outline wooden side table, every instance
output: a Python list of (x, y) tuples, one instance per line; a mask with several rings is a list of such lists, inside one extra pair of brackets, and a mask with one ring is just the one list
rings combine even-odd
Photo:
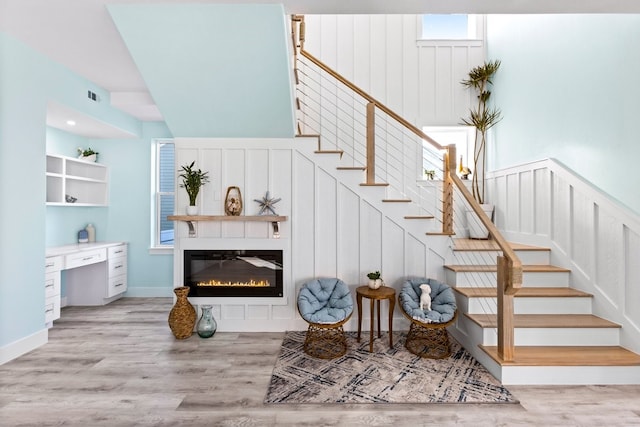
[(389, 341), (390, 347), (393, 347), (392, 325), (395, 302), (395, 290), (389, 287), (383, 286), (377, 289), (372, 289), (367, 286), (361, 286), (356, 289), (358, 316), (358, 330), (357, 341), (360, 342), (362, 318), (362, 301), (363, 297), (370, 299), (370, 352), (373, 352), (374, 328), (374, 300), (377, 304), (378, 320), (377, 324), (378, 330), (378, 338), (381, 338), (380, 317), (380, 308), (381, 300), (385, 299), (389, 300)]

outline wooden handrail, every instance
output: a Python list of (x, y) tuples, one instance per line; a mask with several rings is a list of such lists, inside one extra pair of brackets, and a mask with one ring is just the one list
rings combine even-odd
[(320, 68), (348, 87), (369, 102), (374, 104), (379, 109), (419, 137), (423, 139), (439, 150), (445, 150), (445, 147), (441, 145), (412, 124), (406, 120), (351, 82), (316, 58), (308, 52), (303, 49), (300, 49), (299, 53), (303, 56), (308, 59)]
[(487, 229), (490, 235), (503, 253), (505, 257), (513, 263), (513, 272), (505, 290), (505, 294), (510, 295), (515, 294), (522, 285), (522, 264), (515, 252), (490, 219), (485, 213), (478, 202), (474, 199), (472, 194), (466, 187), (461, 179), (455, 173), (451, 173), (451, 178), (465, 199), (477, 215), (479, 219)]

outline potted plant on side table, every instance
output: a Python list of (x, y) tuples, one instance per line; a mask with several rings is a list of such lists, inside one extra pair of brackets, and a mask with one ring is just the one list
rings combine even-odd
[(367, 276), (369, 280), (368, 284), (369, 288), (373, 289), (377, 289), (381, 287), (383, 283), (380, 271), (374, 271), (376, 272), (371, 272), (367, 274)]
[(201, 169), (195, 169), (195, 160), (190, 165), (182, 165), (179, 176), (182, 180), (180, 187), (185, 188), (189, 198), (189, 205), (187, 208), (187, 215), (198, 215), (198, 209), (196, 203), (200, 188), (208, 182), (208, 172), (202, 172)]
[[(485, 168), (487, 132), (502, 119), (501, 110), (488, 104), (491, 94), (490, 88), (493, 78), (502, 63), (498, 60), (486, 62), (482, 65), (473, 68), (468, 75), (468, 79), (463, 80), (460, 84), (475, 91), (477, 95), (477, 105), (469, 110), (469, 118), (462, 118), (462, 123), (469, 126), (473, 126), (476, 130), (473, 157), (474, 166), (471, 186), (474, 198), (481, 206), (486, 215), (492, 220), (494, 208), (493, 204), (485, 204)], [(467, 223), (469, 230), (469, 237), (477, 239), (488, 239), (488, 231), (474, 212), (470, 210), (467, 214)]]

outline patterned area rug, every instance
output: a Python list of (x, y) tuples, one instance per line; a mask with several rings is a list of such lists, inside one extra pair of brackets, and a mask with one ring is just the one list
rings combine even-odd
[(404, 334), (394, 332), (394, 347), (390, 349), (388, 345), (389, 338), (387, 332), (374, 341), (374, 352), (369, 354), (369, 335), (366, 331), (358, 344), (355, 332), (347, 332), (348, 351), (344, 356), (331, 360), (316, 359), (304, 354), (303, 347), (305, 332), (287, 332), (283, 341), (280, 354), (273, 371), (265, 403), (518, 403), (517, 399), (465, 350), (453, 339), (451, 358), (441, 360), (423, 359), (408, 352), (404, 346)]

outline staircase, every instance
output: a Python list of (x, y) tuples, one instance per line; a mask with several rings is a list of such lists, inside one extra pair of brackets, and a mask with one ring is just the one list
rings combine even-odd
[[(550, 249), (507, 242), (486, 216), (482, 220), (495, 240), (474, 240), (455, 238), (466, 234), (464, 212), (473, 201), (464, 184), (455, 174), (455, 157), (451, 151), (442, 159), (442, 147), (306, 52), (304, 56), (294, 57), (297, 92), (299, 151), (380, 212), (447, 262), (430, 266), (435, 278), (442, 278), (455, 289), (459, 312), (455, 326), (449, 332), (495, 376), (506, 384), (640, 384), (640, 356), (620, 347), (621, 326), (591, 314), (593, 295), (571, 288), (571, 270), (550, 265)], [(513, 326), (513, 341), (504, 343), (511, 338), (499, 326), (496, 284), (507, 290), (516, 290), (512, 318), (501, 324)], [(428, 195), (416, 185), (416, 178), (424, 166), (436, 171), (441, 180)], [(515, 342), (514, 357), (504, 361), (497, 347), (512, 349)], [(506, 260), (501, 271), (503, 281), (498, 280), (496, 259), (499, 254)], [(520, 260), (522, 265), (522, 287), (518, 289), (519, 282)], [(294, 51), (299, 47), (294, 24)], [(432, 142), (431, 150), (425, 149), (424, 141)]]
[(466, 348), (495, 376), (505, 384), (636, 384), (640, 382), (640, 356), (619, 346), (621, 326), (592, 314), (592, 295), (571, 287), (571, 275), (569, 270), (549, 264), (550, 250), (546, 248), (510, 243), (523, 263), (523, 286), (516, 295), (514, 304), (515, 356), (513, 361), (503, 363), (497, 352), (496, 266), (494, 261), (498, 254), (496, 245), (490, 240), (453, 239), (452, 263), (445, 265), (447, 283), (454, 287), (460, 314), (455, 328), (449, 331)]

